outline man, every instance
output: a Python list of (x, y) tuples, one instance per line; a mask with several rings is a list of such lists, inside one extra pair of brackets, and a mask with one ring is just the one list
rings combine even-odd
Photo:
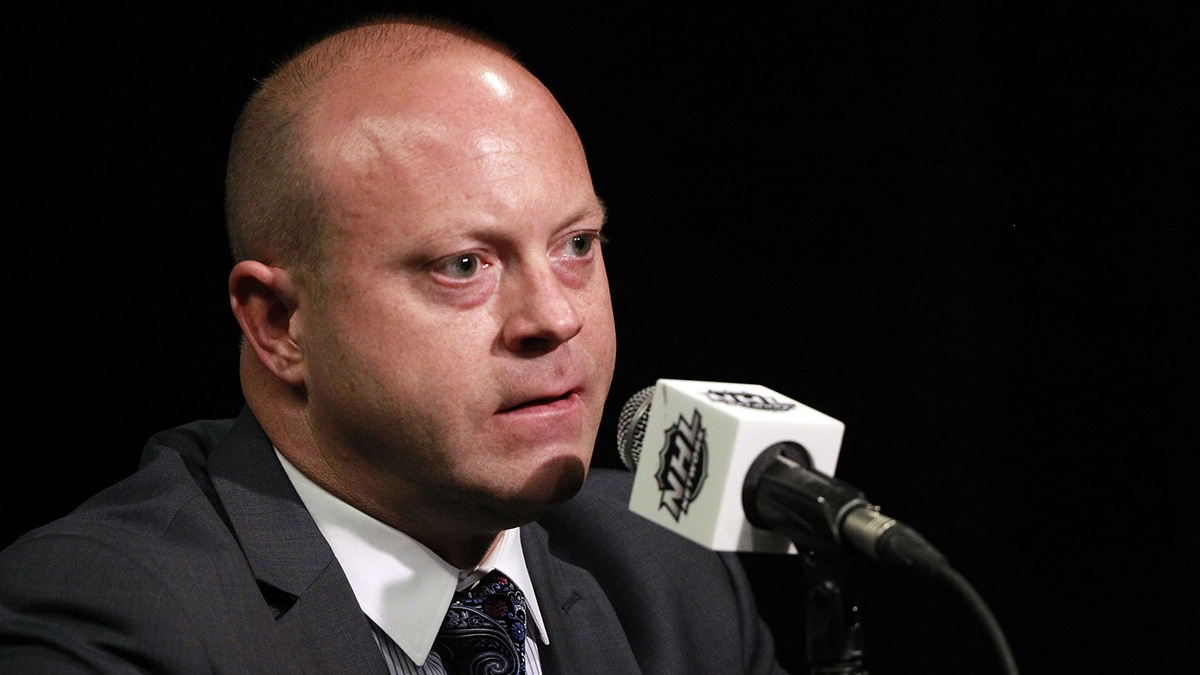
[(457, 647), (446, 647), (447, 609), (456, 590), (520, 589), (500, 614), (526, 619), (497, 639), (512, 651), (513, 673), (778, 673), (772, 645), (735, 558), (708, 553), (628, 513), (628, 476), (587, 470), (615, 360), (615, 333), (601, 246), (604, 217), (577, 133), (550, 93), (499, 47), (464, 30), (419, 20), (371, 22), (329, 36), (285, 64), (253, 95), (234, 132), (227, 183), (228, 226), (235, 262), (229, 281), (230, 303), (244, 336), (240, 368), (247, 409), (234, 422), (199, 422), (151, 438), (138, 474), (95, 497), (70, 516), (22, 538), (0, 556), (0, 662), (6, 671), (173, 672), (453, 672)]

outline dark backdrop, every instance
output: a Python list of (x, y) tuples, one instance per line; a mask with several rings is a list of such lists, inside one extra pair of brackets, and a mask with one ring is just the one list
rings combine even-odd
[[(1025, 672), (1187, 672), (1200, 664), (1190, 644), (1198, 619), (1191, 575), (1198, 546), (1189, 519), (1195, 469), (1196, 216), (1195, 73), (1188, 61), (1189, 19), (1174, 8), (1134, 9), (1124, 3), (1047, 3), (1020, 13), (997, 3), (769, 3), (702, 9), (683, 2), (667, 8), (562, 7), (571, 3), (347, 3), (341, 9), (239, 8), (163, 3), (151, 10), (42, 11), (10, 17), (9, 170), (9, 429), (2, 542), (59, 514), (134, 469), (141, 444), (151, 432), (195, 418), (237, 414), (236, 331), (226, 300), (221, 174), (230, 126), (257, 78), (294, 46), (365, 11), (423, 9), (473, 24), (511, 44), (572, 115), (587, 148), (598, 190), (610, 209), (608, 259), (620, 339), (617, 373), (595, 463), (619, 466), (612, 438), (616, 412), (629, 395), (660, 377), (763, 383), (847, 423), (838, 475), (937, 544), (990, 603)], [(993, 672), (995, 659), (963, 602), (933, 582), (863, 564), (852, 570), (873, 674)], [(804, 637), (787, 613), (801, 579), (795, 558), (746, 556), (785, 659), (795, 668)]]

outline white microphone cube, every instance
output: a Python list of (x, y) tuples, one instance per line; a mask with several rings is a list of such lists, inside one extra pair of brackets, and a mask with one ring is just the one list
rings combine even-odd
[(630, 510), (711, 550), (797, 553), (796, 548), (785, 534), (756, 528), (746, 518), (742, 504), (742, 487), (749, 467), (761, 452), (778, 442), (792, 441), (806, 448), (815, 470), (833, 476), (844, 433), (844, 423), (762, 385), (735, 383), (661, 379), (655, 385), (630, 500)]

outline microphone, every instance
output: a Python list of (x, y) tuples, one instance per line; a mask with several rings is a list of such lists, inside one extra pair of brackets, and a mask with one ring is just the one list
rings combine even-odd
[[(952, 568), (944, 556), (910, 528), (883, 514), (857, 489), (833, 477), (844, 431), (844, 423), (760, 385), (663, 379), (633, 395), (619, 412), (617, 437), (620, 459), (634, 475), (630, 510), (711, 550), (733, 551), (837, 553), (846, 548), (887, 564), (913, 569), (944, 581), (964, 598), (981, 621), (1007, 674), (1017, 675), (1017, 666), (1001, 627), (982, 598), (962, 575)], [(814, 663), (835, 665), (831, 669), (820, 666), (812, 671), (851, 673), (862, 655), (856, 606), (847, 605), (835, 580), (840, 571), (826, 578), (821, 574), (839, 566), (840, 555), (807, 559), (817, 578), (810, 586), (809, 615), (810, 637), (809, 654)]]
[(861, 491), (833, 477), (844, 432), (844, 423), (762, 385), (662, 379), (632, 396), (619, 413), (617, 436), (620, 459), (635, 474), (630, 510), (712, 550), (796, 553), (800, 551), (829, 552), (849, 548), (881, 562), (937, 574), (947, 566), (946, 559), (914, 530), (881, 513)]

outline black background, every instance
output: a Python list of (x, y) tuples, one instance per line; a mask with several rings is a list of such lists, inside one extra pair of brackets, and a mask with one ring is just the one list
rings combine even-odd
[[(618, 366), (595, 463), (616, 467), (615, 414), (628, 396), (660, 377), (761, 383), (842, 420), (847, 429), (837, 474), (935, 543), (990, 604), (1024, 672), (1189, 672), (1197, 669), (1194, 517), (1196, 285), (1196, 72), (1190, 64), (1191, 17), (1170, 6), (1136, 9), (1126, 3), (1044, 3), (1021, 11), (996, 3), (802, 3), (564, 7), (570, 3), (345, 3), (325, 9), (160, 3), (154, 10), (44, 8), (9, 17), (8, 145), (17, 149), (8, 174), (9, 437), (1, 545), (132, 471), (148, 434), (195, 418), (235, 416), (241, 404), (236, 374), (237, 331), (227, 304), (221, 182), (229, 129), (256, 79), (296, 46), (365, 12), (418, 9), (465, 21), (507, 42), (558, 97), (584, 139), (597, 188), (611, 212), (606, 249), (619, 334)], [(925, 579), (864, 564), (852, 570), (873, 674), (997, 672), (980, 627), (958, 597)], [(787, 664), (799, 671), (804, 637), (787, 613), (802, 581), (794, 558), (746, 557)]]

